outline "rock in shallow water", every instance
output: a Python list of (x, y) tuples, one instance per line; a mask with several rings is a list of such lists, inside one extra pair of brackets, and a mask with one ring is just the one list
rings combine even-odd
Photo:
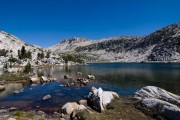
[(32, 80), (29, 80), (33, 83), (38, 83), (40, 81), (38, 77), (31, 77), (30, 79)]
[(95, 80), (95, 76), (92, 75), (88, 75), (87, 78), (91, 80)]
[(47, 95), (43, 97), (43, 100), (46, 100), (51, 98), (51, 95)]
[(167, 118), (171, 120), (178, 120), (180, 117), (180, 96), (176, 95), (165, 90), (154, 86), (148, 86), (144, 87), (135, 93), (133, 97), (134, 97), (134, 99), (138, 101), (139, 105), (141, 105), (141, 110), (144, 107), (148, 109), (153, 113), (158, 114)]
[(5, 90), (5, 86), (4, 85), (0, 85), (0, 91)]

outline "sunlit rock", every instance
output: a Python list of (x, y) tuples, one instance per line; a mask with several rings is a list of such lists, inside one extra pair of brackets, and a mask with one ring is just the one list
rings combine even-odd
[(89, 78), (87, 79), (94, 80), (95, 80), (95, 76), (91, 75), (86, 76)]
[(138, 91), (134, 93), (134, 99), (137, 100), (138, 104), (136, 105), (140, 106), (140, 109), (144, 109), (144, 107), (150, 110), (152, 113), (157, 115), (157, 114), (161, 115), (170, 120), (176, 120), (180, 118), (180, 96), (176, 95), (158, 87), (152, 86), (148, 86), (144, 87)]
[(47, 95), (43, 97), (43, 100), (46, 100), (51, 98), (51, 95)]
[(102, 88), (97, 89), (94, 87), (92, 87), (91, 90), (91, 92), (89, 93), (87, 101), (88, 101), (88, 105), (89, 105), (93, 108), (99, 111), (100, 111), (100, 112), (105, 110), (107, 105), (116, 97), (119, 97), (117, 93), (115, 95), (115, 92), (107, 91), (103, 91)]

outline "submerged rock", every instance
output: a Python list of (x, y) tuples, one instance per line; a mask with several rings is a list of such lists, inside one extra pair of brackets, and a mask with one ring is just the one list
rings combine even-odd
[(43, 100), (46, 100), (51, 98), (51, 95), (47, 95), (43, 97)]
[[(117, 93), (109, 91), (103, 91), (102, 88), (97, 89), (94, 87), (92, 87), (87, 99), (88, 105), (91, 105), (89, 106), (101, 112), (102, 111), (104, 111), (107, 105), (108, 104), (116, 97), (119, 97)], [(114, 94), (116, 95), (115, 97), (114, 95)]]
[(172, 120), (176, 120), (180, 118), (180, 96), (176, 95), (158, 87), (152, 86), (146, 86), (139, 90), (140, 91), (135, 92), (133, 98), (139, 103), (136, 105), (140, 105), (142, 107), (139, 109), (144, 109), (144, 107), (150, 110), (152, 113), (160, 115), (168, 119)]
[(76, 75), (81, 76), (82, 76), (82, 73), (81, 72), (77, 72)]

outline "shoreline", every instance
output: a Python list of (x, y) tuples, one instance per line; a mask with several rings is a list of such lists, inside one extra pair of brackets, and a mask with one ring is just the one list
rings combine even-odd
[(145, 61), (139, 62), (128, 62), (114, 61), (110, 61), (108, 62), (87, 62), (86, 64), (100, 63), (143, 63), (141, 64), (146, 63), (164, 63), (165, 64), (170, 63), (174, 64), (172, 63), (179, 64), (180, 64), (180, 60), (179, 62), (170, 61), (172, 62), (166, 61), (168, 62), (162, 61), (147, 61), (143, 62)]

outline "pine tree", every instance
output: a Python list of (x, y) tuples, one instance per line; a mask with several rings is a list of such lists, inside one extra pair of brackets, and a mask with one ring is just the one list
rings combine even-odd
[(24, 72), (25, 73), (27, 73), (31, 72), (31, 65), (29, 61), (25, 67)]

